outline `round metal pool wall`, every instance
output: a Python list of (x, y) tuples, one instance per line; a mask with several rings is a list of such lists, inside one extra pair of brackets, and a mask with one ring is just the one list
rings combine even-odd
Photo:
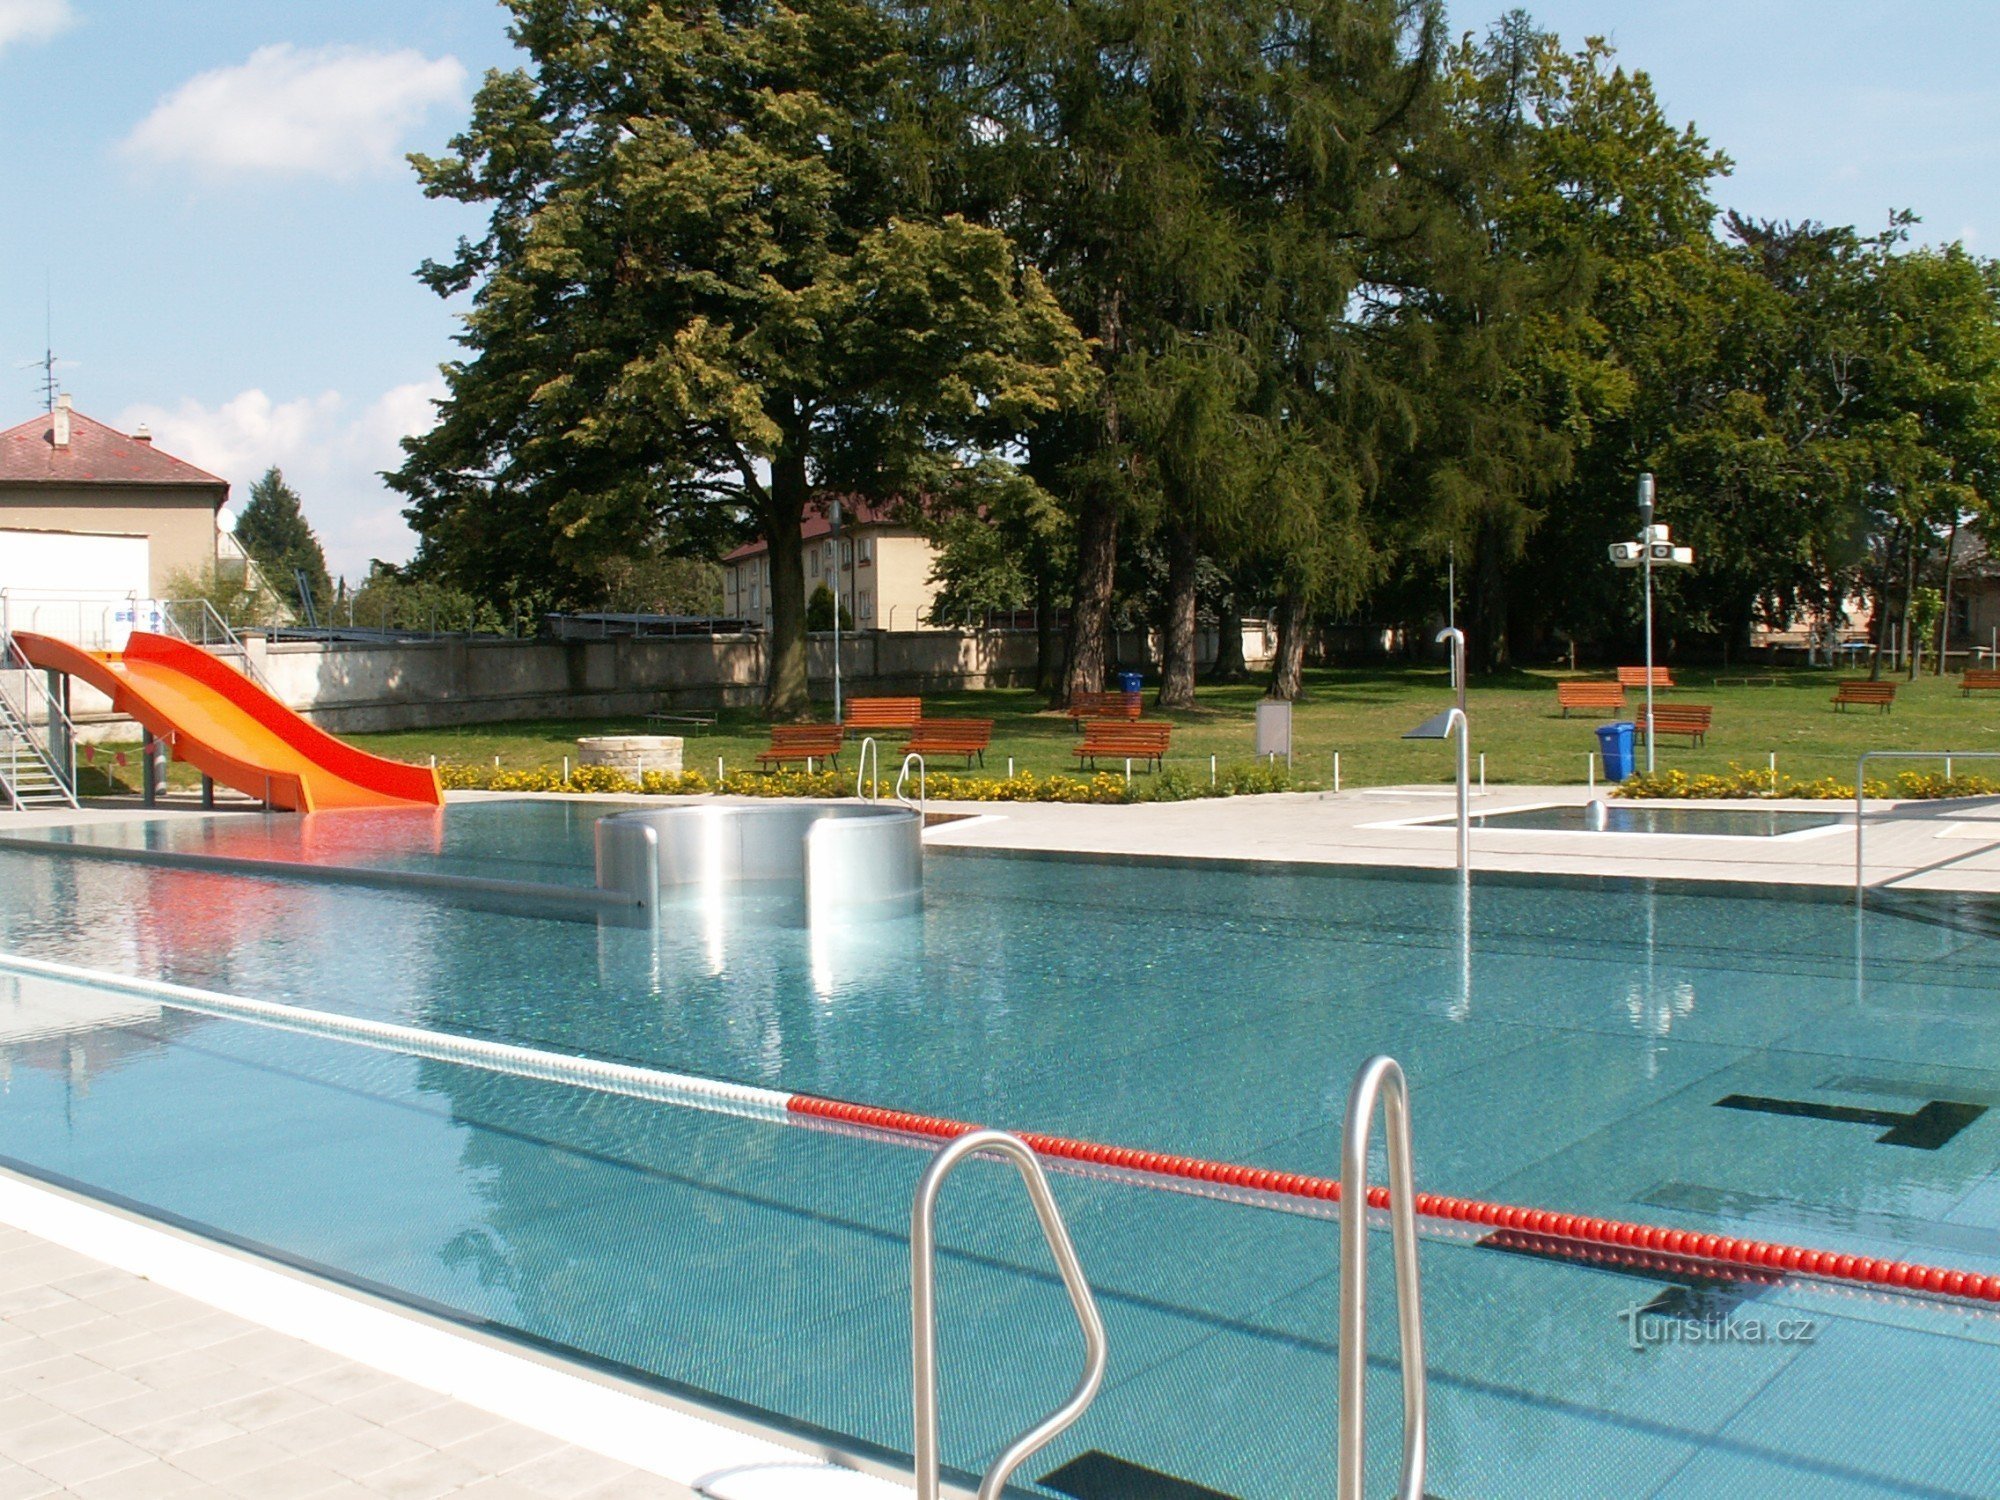
[(809, 921), (900, 916), (922, 908), (922, 821), (913, 808), (870, 804), (777, 801), (673, 806), (611, 814), (596, 823), (596, 869), (599, 888), (627, 893), (652, 914), (684, 897), (698, 902), (737, 893), (773, 896)]

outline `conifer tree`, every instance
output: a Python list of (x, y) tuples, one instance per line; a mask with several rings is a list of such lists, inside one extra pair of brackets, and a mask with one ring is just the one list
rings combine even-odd
[(332, 586), (322, 546), (304, 515), (301, 498), (286, 482), (280, 470), (274, 466), (252, 485), (249, 499), (233, 528), (235, 538), (298, 619), (306, 616), (298, 578), (303, 575), (315, 609), (323, 612), (332, 606)]

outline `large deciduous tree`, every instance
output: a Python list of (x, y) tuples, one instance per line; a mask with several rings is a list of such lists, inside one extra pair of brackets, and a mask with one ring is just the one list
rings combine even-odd
[(885, 497), (947, 485), (967, 455), (1087, 398), (1093, 376), (1083, 338), (1001, 231), (930, 211), (931, 142), (909, 115), (904, 33), (885, 11), (862, 0), (722, 0), (673, 6), (656, 0), (508, 0), (529, 68), (489, 76), (449, 157), (415, 159), (426, 193), (489, 208), (486, 232), (420, 273), (440, 295), (473, 294), (438, 426), (414, 440), (392, 483), (409, 495), (424, 566), (487, 596), (539, 592), (560, 600), (585, 594), (607, 558), (705, 542), (733, 525), (760, 534), (770, 545), (772, 618), (767, 705), (775, 717), (808, 711), (800, 521), (820, 485)]

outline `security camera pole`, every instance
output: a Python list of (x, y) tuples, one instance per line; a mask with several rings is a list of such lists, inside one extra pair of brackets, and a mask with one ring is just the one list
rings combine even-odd
[(1644, 569), (1644, 611), (1646, 690), (1645, 726), (1647, 755), (1646, 768), (1649, 775), (1655, 770), (1654, 684), (1653, 567), (1656, 561), (1664, 566), (1692, 567), (1694, 560), (1693, 549), (1672, 544), (1667, 526), (1653, 524), (1655, 485), (1651, 472), (1639, 475), (1637, 497), (1642, 529), (1638, 543), (1615, 543), (1608, 549), (1615, 567)]
[(1648, 471), (1639, 476), (1637, 500), (1641, 523), (1641, 535), (1644, 542), (1644, 629), (1645, 637), (1647, 774), (1652, 775), (1655, 769), (1656, 727), (1654, 717), (1654, 644), (1652, 562), (1653, 550), (1651, 544), (1655, 494), (1654, 476)]

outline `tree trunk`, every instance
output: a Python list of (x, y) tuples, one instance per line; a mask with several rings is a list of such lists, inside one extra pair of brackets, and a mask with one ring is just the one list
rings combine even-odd
[(1035, 691), (1045, 695), (1053, 694), (1059, 686), (1058, 662), (1060, 647), (1056, 615), (1054, 584), (1050, 562), (1045, 549), (1037, 548), (1034, 567), (1034, 598), (1036, 638)]
[(1890, 596), (1896, 561), (1897, 533), (1892, 532), (1878, 583), (1873, 624), (1874, 643), (1869, 680), (1876, 681), (1881, 677), (1889, 639)]
[(1110, 496), (1094, 493), (1087, 498), (1077, 533), (1077, 570), (1061, 696), (1052, 706), (1065, 708), (1076, 694), (1102, 691), (1109, 658), (1111, 610), (1113, 601), (1119, 520), (1116, 505)]
[(1914, 681), (1917, 674), (1917, 661), (1918, 643), (1911, 640), (1915, 621), (1914, 598), (1920, 549), (1913, 526), (1908, 552), (1904, 598), (1902, 640), (1909, 680)]
[(1218, 682), (1241, 682), (1247, 675), (1247, 664), (1244, 656), (1241, 623), (1241, 608), (1238, 595), (1232, 591), (1224, 601), (1218, 624), (1219, 640), (1217, 659), (1211, 674), (1212, 680)]
[(773, 461), (768, 506), (764, 527), (771, 568), (769, 585), (772, 613), (769, 648), (766, 709), (772, 720), (790, 721), (810, 718), (811, 710), (807, 671), (806, 610), (801, 530), (808, 494), (807, 472), (803, 448), (789, 447)]
[(1182, 517), (1169, 527), (1168, 597), (1163, 641), (1162, 679), (1156, 702), (1160, 708), (1190, 709), (1194, 708), (1198, 644), (1197, 603), (1198, 550), (1192, 526)]
[(1306, 627), (1304, 613), (1294, 592), (1287, 590), (1279, 595), (1275, 607), (1276, 647), (1267, 697), (1287, 701), (1297, 701), (1302, 693), (1302, 674)]
[(1507, 667), (1510, 657), (1507, 633), (1507, 568), (1499, 526), (1483, 521), (1478, 531), (1475, 574), (1470, 591), (1470, 628), (1468, 632), (1468, 659), (1474, 669), (1487, 674)]
[(1944, 567), (1944, 581), (1942, 593), (1942, 607), (1937, 633), (1937, 644), (1934, 674), (1940, 677), (1946, 674), (1953, 589), (1956, 542), (1961, 522), (1961, 513), (1954, 507), (1952, 525), (1948, 536)]

